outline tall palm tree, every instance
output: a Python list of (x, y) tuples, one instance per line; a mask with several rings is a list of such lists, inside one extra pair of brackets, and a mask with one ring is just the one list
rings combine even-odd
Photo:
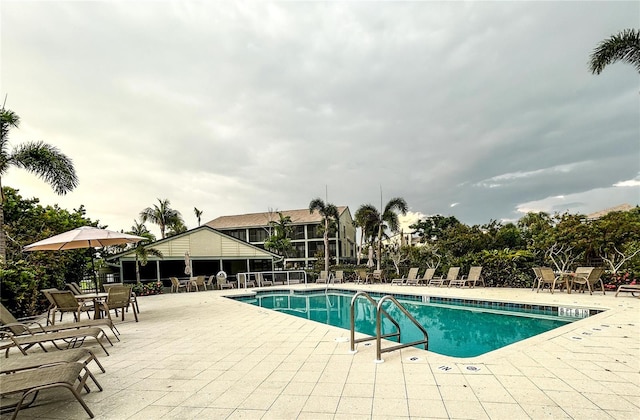
[(150, 243), (155, 241), (155, 237), (144, 224), (145, 223), (134, 220), (134, 224), (128, 233), (146, 238), (140, 241), (135, 244), (136, 279), (139, 284), (141, 282), (140, 275), (140, 266), (145, 266), (148, 262), (149, 255), (157, 256), (155, 257), (163, 258), (162, 252), (156, 249), (145, 247)]
[(338, 222), (339, 218), (338, 210), (336, 206), (329, 203), (325, 203), (321, 198), (317, 198), (310, 201), (309, 208), (310, 213), (314, 213), (316, 211), (323, 217), (324, 229), (324, 233), (323, 237), (324, 241), (325, 267), (325, 271), (329, 272), (329, 232), (331, 220)]
[(640, 74), (640, 30), (634, 29), (626, 29), (618, 33), (613, 35), (609, 38), (602, 41), (600, 43), (592, 53), (590, 57), (589, 67), (593, 74), (600, 74), (606, 66), (615, 62), (620, 61), (632, 64)]
[(203, 213), (203, 211), (198, 209), (195, 206), (194, 209), (194, 213), (197, 218), (198, 226), (200, 226), (201, 222), (201, 217)]
[(406, 215), (408, 208), (406, 201), (402, 198), (397, 197), (391, 199), (385, 206), (383, 211), (380, 215), (378, 222), (377, 258), (377, 269), (380, 269), (382, 245), (382, 238), (384, 230), (388, 229), (394, 232), (398, 230), (399, 226), (399, 221), (397, 211), (403, 215)]
[(354, 226), (361, 229), (360, 248), (357, 254), (357, 265), (359, 265), (362, 248), (365, 238), (370, 238), (374, 237), (377, 230), (378, 221), (380, 218), (378, 210), (372, 204), (362, 204), (354, 214)]
[(169, 199), (162, 200), (158, 198), (158, 204), (147, 208), (141, 211), (140, 216), (142, 223), (149, 221), (159, 226), (162, 240), (166, 237), (166, 232), (167, 228), (173, 225), (184, 225), (180, 212), (171, 208)]
[(8, 137), (9, 129), (19, 127), (20, 118), (13, 111), (2, 108), (0, 112), (0, 122), (1, 126), (0, 139), (0, 263), (6, 260), (6, 238), (4, 230), (4, 214), (3, 210), (4, 196), (2, 192), (2, 177), (10, 167), (16, 167), (24, 169), (37, 175), (50, 185), (57, 194), (63, 195), (77, 187), (78, 181), (72, 161), (55, 147), (41, 141), (24, 143), (9, 151)]

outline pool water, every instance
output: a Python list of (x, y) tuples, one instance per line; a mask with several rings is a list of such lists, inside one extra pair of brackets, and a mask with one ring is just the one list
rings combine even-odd
[[(473, 357), (531, 337), (569, 323), (574, 320), (547, 315), (531, 314), (520, 312), (498, 311), (488, 309), (424, 303), (411, 300), (398, 299), (401, 303), (427, 331), (429, 335), (429, 351), (453, 357)], [(349, 330), (350, 326), (350, 305), (353, 294), (338, 292), (320, 292), (313, 294), (298, 294), (285, 291), (278, 293), (271, 291), (265, 294), (259, 292), (254, 296), (232, 297), (236, 300)], [(364, 298), (358, 298), (355, 307), (355, 329), (360, 333), (375, 336), (375, 307)], [(384, 309), (400, 324), (401, 332), (400, 342), (409, 343), (422, 339), (422, 332), (391, 302), (385, 302)], [(383, 317), (383, 333), (389, 333), (396, 330), (392, 323)]]

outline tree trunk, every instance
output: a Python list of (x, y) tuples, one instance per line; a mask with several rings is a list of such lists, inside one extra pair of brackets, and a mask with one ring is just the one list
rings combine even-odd
[(324, 243), (325, 251), (325, 271), (329, 272), (329, 235), (329, 231), (328, 233), (329, 225), (328, 219), (326, 216), (325, 221)]
[(136, 255), (136, 261), (135, 259), (136, 267), (136, 277), (137, 283), (140, 283), (140, 275), (139, 264), (137, 254)]
[(378, 253), (377, 258), (377, 262), (376, 267), (377, 265), (377, 270), (380, 270), (381, 262), (381, 250), (382, 228), (382, 222), (381, 222), (379, 227), (378, 238), (377, 249)]
[(4, 219), (3, 204), (0, 198), (0, 263), (4, 263), (6, 260), (6, 237), (4, 227)]

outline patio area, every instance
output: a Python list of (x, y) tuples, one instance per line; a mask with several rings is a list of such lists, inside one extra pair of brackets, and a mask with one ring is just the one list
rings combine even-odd
[[(342, 284), (335, 287), (441, 296), (599, 308), (607, 311), (515, 344), (474, 358), (459, 359), (411, 348), (384, 354), (385, 363), (375, 364), (375, 346), (359, 346), (356, 355), (349, 354), (348, 331), (227, 299), (222, 296), (244, 291), (233, 290), (180, 293), (139, 297), (141, 312), (138, 324), (129, 313), (125, 322), (115, 321), (122, 339), (109, 348), (110, 357), (95, 349), (107, 372), (102, 374), (93, 365), (89, 365), (105, 390), (82, 395), (98, 419), (240, 419), (398, 419), (407, 418), (500, 419), (548, 418), (559, 419), (636, 419), (640, 414), (640, 300), (626, 293), (614, 299), (614, 293), (601, 294), (533, 292), (529, 289), (476, 288), (472, 289)], [(72, 419), (89, 418), (69, 393), (58, 391), (42, 392), (34, 406), (21, 411), (19, 418)], [(297, 288), (316, 288), (298, 284)], [(20, 357), (14, 350), (10, 357)]]

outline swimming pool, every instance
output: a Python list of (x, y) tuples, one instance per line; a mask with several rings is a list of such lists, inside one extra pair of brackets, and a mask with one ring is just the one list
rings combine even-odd
[[(490, 302), (453, 299), (429, 298), (425, 296), (394, 295), (429, 333), (429, 351), (455, 357), (473, 357), (531, 337), (567, 324), (578, 319), (558, 315), (559, 308), (542, 306), (528, 309), (522, 305)], [(327, 293), (323, 290), (278, 290), (260, 291), (252, 295), (230, 297), (236, 300), (349, 330), (350, 326), (350, 304), (355, 291), (329, 289)], [(355, 307), (355, 330), (361, 333), (375, 336), (375, 308), (366, 299), (357, 299)], [(399, 322), (402, 333), (400, 342), (409, 343), (421, 339), (423, 334), (390, 302), (383, 308)], [(383, 318), (383, 334), (394, 331), (391, 322)], [(371, 293), (374, 299), (379, 300), (382, 294)]]

